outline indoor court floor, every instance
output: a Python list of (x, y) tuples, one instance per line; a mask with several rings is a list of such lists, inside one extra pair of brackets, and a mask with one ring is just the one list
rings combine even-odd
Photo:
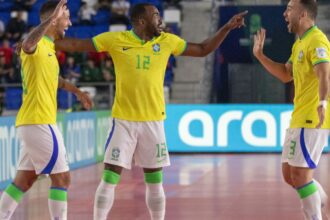
[[(171, 156), (172, 165), (164, 170), (164, 186), (167, 197), (166, 220), (303, 220), (300, 204), (296, 192), (284, 183), (281, 176), (280, 161), (280, 154), (176, 154)], [(141, 169), (135, 167), (130, 171), (124, 171), (120, 184), (117, 188), (115, 202), (111, 213), (108, 219), (115, 220), (150, 220), (145, 203), (143, 175)], [(103, 167), (101, 163), (72, 171), (72, 184), (69, 190), (69, 220), (92, 220), (92, 214), (94, 194), (98, 185)], [(25, 197), (13, 216), (12, 220), (49, 220), (47, 200), (49, 182), (46, 178), (38, 181)], [(330, 155), (324, 153), (315, 176), (324, 187), (329, 194), (330, 192), (329, 165)]]

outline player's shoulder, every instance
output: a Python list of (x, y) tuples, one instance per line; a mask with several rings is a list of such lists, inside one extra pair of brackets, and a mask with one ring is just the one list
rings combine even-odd
[(124, 38), (128, 35), (128, 31), (120, 31), (116, 32), (114, 31), (110, 32), (112, 31), (106, 31), (108, 32), (104, 32), (96, 36), (97, 37), (108, 38), (117, 39)]
[(175, 40), (180, 39), (180, 37), (174, 34), (165, 32), (161, 32), (161, 34), (158, 38), (161, 40), (167, 40), (171, 41)]
[(325, 44), (330, 45), (329, 41), (327, 37), (323, 31), (317, 28), (314, 28), (316, 29), (312, 32), (312, 36), (313, 37), (309, 38), (309, 43), (312, 44), (316, 44), (321, 43)]

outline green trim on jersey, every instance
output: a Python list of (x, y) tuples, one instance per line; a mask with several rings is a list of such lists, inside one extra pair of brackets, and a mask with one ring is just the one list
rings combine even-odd
[(43, 38), (46, 39), (46, 40), (51, 42), (54, 43), (54, 40), (49, 37), (50, 36), (44, 35), (43, 34)]
[(188, 43), (186, 41), (183, 49), (181, 53), (176, 56), (178, 56), (182, 55), (186, 50), (188, 45)]
[(306, 31), (302, 36), (300, 39), (300, 40), (304, 39), (307, 35), (315, 29), (318, 27), (315, 25), (313, 26)]
[(92, 42), (97, 52), (100, 52), (99, 47), (98, 49), (97, 44), (95, 38), (92, 38)]
[(163, 172), (162, 170), (160, 171), (149, 173), (144, 173), (144, 176), (145, 182), (151, 184), (162, 183), (163, 179)]
[(142, 45), (145, 44), (145, 41), (143, 40), (136, 34), (135, 33), (133, 30), (134, 29), (130, 30), (130, 32), (134, 37), (135, 38), (139, 41)]
[(18, 203), (20, 202), (24, 195), (24, 192), (22, 191), (13, 184), (11, 184), (5, 189), (4, 193), (5, 192), (13, 199)]
[(329, 63), (329, 60), (320, 60), (318, 61), (314, 63), (313, 62), (313, 66), (314, 66), (321, 63)]

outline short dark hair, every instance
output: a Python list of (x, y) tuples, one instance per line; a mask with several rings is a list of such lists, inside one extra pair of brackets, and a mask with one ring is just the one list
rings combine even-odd
[(43, 17), (49, 13), (53, 12), (57, 6), (60, 1), (58, 0), (51, 0), (47, 1), (42, 5), (40, 9), (39, 14), (41, 18)]
[(300, 2), (306, 10), (307, 10), (310, 17), (311, 18), (314, 20), (316, 19), (318, 11), (317, 5), (317, 1), (315, 0), (300, 0)]
[(146, 12), (146, 7), (149, 6), (154, 6), (153, 4), (147, 3), (138, 3), (140, 4), (136, 4), (131, 10), (130, 17), (132, 23), (134, 23), (138, 21)]

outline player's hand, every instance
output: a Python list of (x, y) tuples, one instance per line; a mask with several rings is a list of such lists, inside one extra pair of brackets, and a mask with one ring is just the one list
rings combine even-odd
[(85, 109), (90, 110), (93, 106), (93, 102), (89, 96), (88, 93), (81, 92), (80, 91), (77, 95), (78, 100), (80, 101)]
[(244, 18), (248, 12), (249, 11), (245, 11), (240, 13), (239, 13), (235, 15), (227, 22), (226, 26), (231, 30), (238, 28), (242, 28), (240, 27), (245, 26)]
[(321, 105), (319, 105), (317, 109), (318, 114), (319, 118), (319, 123), (316, 127), (317, 129), (321, 128), (322, 125), (324, 121), (325, 115), (325, 108)]
[(266, 30), (262, 28), (254, 35), (254, 37), (253, 54), (258, 58), (259, 56), (263, 54), (264, 42), (265, 42), (266, 34)]
[(64, 13), (67, 9), (67, 5), (66, 7), (67, 1), (68, 0), (61, 0), (58, 4), (53, 13), (51, 16), (52, 19), (55, 20), (56, 20), (63, 16)]

